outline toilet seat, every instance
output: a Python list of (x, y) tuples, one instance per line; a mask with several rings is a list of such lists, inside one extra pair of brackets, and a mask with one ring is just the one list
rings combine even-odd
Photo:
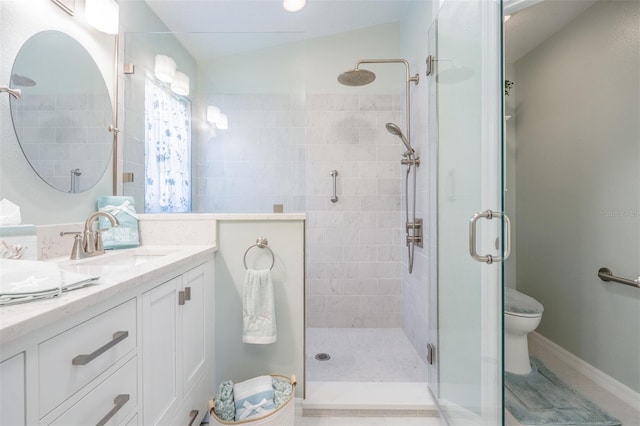
[(506, 287), (504, 289), (504, 314), (527, 318), (531, 318), (540, 317), (544, 310), (543, 305), (535, 299), (516, 290)]

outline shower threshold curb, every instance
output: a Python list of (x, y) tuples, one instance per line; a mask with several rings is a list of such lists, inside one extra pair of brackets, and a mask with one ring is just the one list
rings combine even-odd
[[(306, 398), (302, 404), (304, 415), (325, 415), (340, 411), (341, 414), (352, 415), (374, 415), (379, 411), (379, 415), (385, 415), (390, 412), (398, 416), (418, 416), (423, 417), (438, 416), (438, 409), (430, 394), (426, 383), (412, 382), (322, 382), (308, 381), (306, 385)], [(346, 413), (346, 411), (358, 411), (355, 413)]]

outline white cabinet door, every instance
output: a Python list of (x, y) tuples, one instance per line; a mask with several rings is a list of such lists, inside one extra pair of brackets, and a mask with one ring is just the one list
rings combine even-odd
[(205, 267), (202, 265), (189, 271), (183, 275), (183, 289), (185, 296), (185, 302), (182, 306), (182, 378), (183, 390), (185, 395), (190, 392), (197, 381), (203, 374), (205, 367), (206, 346), (205, 341), (206, 337), (205, 310), (214, 308), (206, 305), (205, 290)]
[(0, 425), (26, 425), (25, 412), (25, 378), (24, 353), (21, 353), (0, 363), (0, 408)]
[(150, 290), (142, 295), (142, 306), (143, 324), (142, 339), (143, 361), (143, 425), (153, 425), (164, 423), (180, 402), (181, 393), (178, 384), (177, 364), (179, 319), (178, 290), (181, 286), (181, 276)]

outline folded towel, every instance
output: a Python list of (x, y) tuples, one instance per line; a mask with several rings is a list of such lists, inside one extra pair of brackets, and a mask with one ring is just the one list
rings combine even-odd
[(275, 406), (278, 407), (285, 403), (289, 398), (292, 392), (293, 387), (289, 380), (283, 379), (284, 378), (273, 377), (274, 399)]
[(233, 388), (234, 384), (230, 379), (221, 383), (219, 387), (216, 395), (214, 409), (217, 416), (224, 421), (233, 421), (235, 418), (235, 408)]
[(135, 211), (134, 198), (125, 196), (103, 196), (98, 199), (97, 206), (99, 211), (104, 211), (110, 213), (116, 217), (119, 222), (119, 226), (112, 228), (107, 218), (99, 217), (99, 229), (109, 229), (102, 234), (103, 243), (105, 249), (114, 249), (139, 247), (138, 217)]
[(273, 286), (269, 269), (261, 270), (256, 270), (248, 269), (246, 272), (243, 293), (243, 335), (242, 339), (244, 343), (261, 344), (267, 344), (275, 342), (277, 338), (275, 304)]
[(234, 384), (233, 389), (236, 412), (235, 420), (238, 421), (244, 420), (252, 417), (261, 416), (275, 410), (274, 399), (274, 392), (271, 376), (266, 375), (253, 378), (243, 382)]
[(14, 260), (0, 259), (0, 305), (22, 303), (43, 298), (48, 298), (58, 296), (63, 292), (71, 291), (94, 283), (99, 277), (62, 270), (55, 262), (49, 262), (22, 260)]

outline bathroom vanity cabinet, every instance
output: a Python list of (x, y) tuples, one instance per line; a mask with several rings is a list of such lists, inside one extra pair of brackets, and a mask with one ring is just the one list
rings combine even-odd
[(0, 425), (21, 425), (26, 424), (25, 415), (25, 382), (24, 351), (14, 356), (1, 362), (0, 367)]
[[(160, 424), (183, 425), (199, 424), (204, 416), (208, 401), (215, 393), (213, 354), (214, 338), (214, 248), (209, 247), (195, 250), (196, 256), (173, 255), (153, 264), (119, 273), (94, 286), (64, 294), (54, 299), (0, 308), (0, 326), (2, 330), (0, 345), (0, 425), (104, 425), (151, 425)], [(12, 317), (21, 308), (35, 315), (25, 321), (17, 321)]]
[[(192, 424), (203, 412), (204, 407), (196, 397), (213, 384), (212, 380), (205, 381), (207, 346), (206, 336), (208, 327), (203, 320), (207, 311), (206, 300), (206, 270), (203, 264), (142, 294), (142, 311), (143, 333), (142, 351), (143, 355), (143, 405), (145, 425), (168, 424)], [(213, 339), (212, 329), (208, 336)]]

